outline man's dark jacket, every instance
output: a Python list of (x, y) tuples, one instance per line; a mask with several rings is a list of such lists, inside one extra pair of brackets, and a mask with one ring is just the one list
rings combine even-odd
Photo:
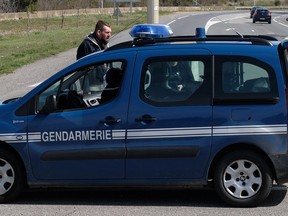
[(94, 32), (85, 37), (83, 41), (78, 48), (77, 53), (77, 57), (76, 55), (77, 60), (91, 53), (106, 49), (107, 47), (107, 46), (101, 43), (97, 38)]

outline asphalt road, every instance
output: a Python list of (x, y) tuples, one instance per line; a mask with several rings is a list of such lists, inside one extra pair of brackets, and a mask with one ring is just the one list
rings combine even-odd
[(77, 190), (39, 190), (23, 193), (21, 197), (13, 203), (1, 205), (1, 216), (15, 216), (19, 215), (28, 216), (151, 216), (202, 216), (200, 215), (215, 216), (237, 216), (241, 215), (250, 216), (262, 216), (269, 215), (286, 216), (288, 208), (287, 187), (283, 186), (274, 188), (267, 200), (258, 207), (254, 208), (233, 208), (228, 206), (220, 200), (215, 192), (209, 189), (198, 190), (164, 190), (166, 191), (120, 190), (113, 191), (105, 190), (85, 190), (81, 191)]
[(76, 48), (64, 52), (51, 57), (40, 60), (28, 65), (26, 65), (16, 70), (12, 74), (4, 75), (0, 76), (0, 101), (2, 100), (21, 96), (27, 92), (31, 90), (38, 84), (58, 71), (64, 67), (69, 65), (75, 60), (76, 52)]
[[(243, 215), (248, 216), (269, 215), (286, 216), (288, 211), (288, 206), (287, 185), (274, 187), (270, 195), (265, 202), (256, 208), (231, 208), (221, 201), (214, 191), (206, 189), (171, 191), (167, 190), (163, 191), (123, 190), (110, 191), (104, 190), (34, 190), (25, 192), (15, 202), (1, 205), (1, 216), (21, 215), (26, 216), (91, 216), (127, 216), (149, 215), (162, 216), (222, 215)], [(0, 77), (0, 100), (20, 96), (24, 93), (29, 91), (35, 86), (64, 67), (75, 61), (76, 48), (67, 51), (51, 57), (17, 69), (14, 73)], [(181, 31), (181, 27), (188, 35), (196, 26), (205, 26), (212, 31), (216, 31), (222, 23), (217, 22), (210, 26), (207, 26), (207, 21), (210, 20), (210, 25), (213, 20), (214, 13), (203, 13), (203, 19), (196, 19), (195, 14), (182, 13), (161, 18), (161, 23), (168, 24), (175, 29), (176, 34)], [(247, 10), (247, 18), (244, 14), (237, 19), (228, 19), (224, 22), (230, 22), (225, 27), (237, 25), (238, 22), (244, 22), (250, 25), (251, 21), (248, 17), (250, 12)], [(277, 23), (273, 22), (271, 26), (260, 24), (253, 25), (254, 30), (273, 32), (271, 30), (285, 27), (279, 27)], [(119, 42), (126, 39), (127, 31), (114, 37), (112, 43)], [(184, 30), (183, 25), (179, 25), (179, 22), (184, 22), (187, 27)], [(224, 15), (220, 15), (222, 20)], [(189, 22), (189, 17), (193, 19)]]

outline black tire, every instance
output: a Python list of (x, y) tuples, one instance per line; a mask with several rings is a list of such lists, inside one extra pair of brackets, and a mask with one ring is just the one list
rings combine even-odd
[(18, 158), (13, 154), (8, 151), (0, 149), (0, 203), (3, 203), (8, 202), (13, 200), (20, 194), (23, 189), (25, 184), (24, 185), (25, 179), (24, 181), (23, 167), (20, 162)]
[(221, 198), (228, 204), (232, 206), (241, 207), (249, 207), (256, 206), (267, 198), (271, 191), (273, 181), (271, 171), (265, 160), (255, 153), (247, 150), (237, 151), (231, 152), (224, 156), (218, 163), (215, 170), (214, 177), (214, 182), (215, 188), (220, 198)]
[(253, 18), (253, 23), (255, 23), (256, 22)]

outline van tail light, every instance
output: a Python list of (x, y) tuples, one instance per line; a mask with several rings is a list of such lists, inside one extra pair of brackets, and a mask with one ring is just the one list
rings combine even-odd
[(268, 12), (268, 16), (271, 16), (271, 14), (272, 13)]

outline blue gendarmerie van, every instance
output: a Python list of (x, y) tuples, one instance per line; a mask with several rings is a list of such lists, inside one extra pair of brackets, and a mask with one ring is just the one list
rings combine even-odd
[(134, 26), (130, 32), (133, 40), (118, 44), (104, 51), (92, 54), (81, 59), (59, 72), (22, 97), (17, 99), (4, 101), (0, 106), (0, 202), (7, 202), (15, 199), (24, 188), (59, 187), (120, 187), (177, 188), (213, 185), (218, 194), (230, 206), (255, 206), (265, 200), (269, 194), (273, 185), (287, 183), (288, 179), (287, 104), (288, 40), (278, 41), (274, 37), (262, 36), (231, 36), (203, 35), (204, 31), (198, 28), (196, 36), (171, 36), (172, 32), (168, 26), (143, 24)]

